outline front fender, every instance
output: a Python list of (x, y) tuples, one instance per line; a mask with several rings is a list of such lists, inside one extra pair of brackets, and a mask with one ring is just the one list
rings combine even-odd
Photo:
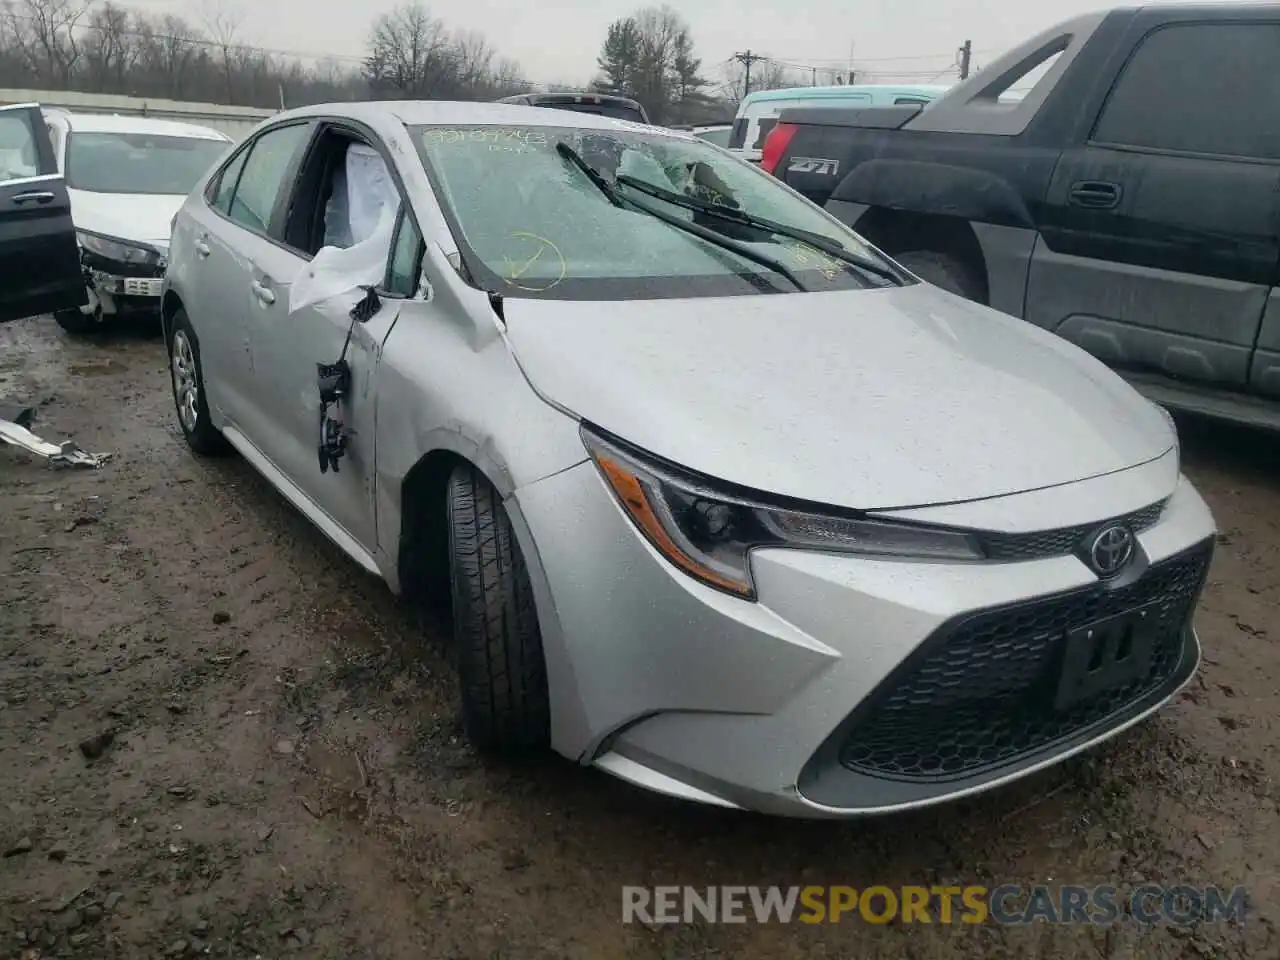
[(922, 214), (938, 215), (1000, 226), (1034, 228), (1032, 217), (1020, 193), (1004, 179), (987, 171), (932, 162), (892, 159), (871, 159), (860, 164), (845, 176), (830, 197), (830, 204), (856, 204)]
[(410, 473), (422, 459), (433, 452), (448, 451), (473, 464), (484, 473), (505, 501), (523, 486), (579, 463), (587, 457), (574, 420), (541, 400), (526, 381), (503, 337), (474, 337), (474, 324), (440, 315), (448, 307), (438, 301), (407, 301), (384, 347), (378, 373), (375, 499), (379, 563), (393, 588), (399, 590), (399, 542), (402, 530), (404, 485)]

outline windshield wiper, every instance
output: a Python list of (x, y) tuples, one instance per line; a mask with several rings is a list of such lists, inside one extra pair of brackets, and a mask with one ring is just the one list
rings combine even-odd
[(581, 170), (609, 201), (614, 207), (620, 207), (624, 205), (622, 200), (613, 186), (605, 177), (581, 156), (575, 149), (565, 142), (561, 141), (556, 144), (555, 149), (560, 156), (568, 160)]
[(557, 153), (580, 169), (608, 200), (615, 207), (630, 206), (683, 231), (721, 248), (735, 253), (742, 257), (781, 275), (800, 291), (807, 291), (804, 286), (790, 269), (774, 258), (731, 240), (713, 231), (664, 212), (632, 198), (623, 199), (618, 193), (614, 185), (589, 163), (569, 144), (561, 141), (556, 144)]
[(751, 227), (792, 239), (816, 249), (846, 264), (873, 274), (901, 286), (904, 279), (890, 268), (847, 250), (837, 241), (814, 232), (786, 225), (739, 210), (700, 200), (662, 188), (630, 175), (619, 173), (616, 178), (617, 182), (666, 202), (741, 225)]

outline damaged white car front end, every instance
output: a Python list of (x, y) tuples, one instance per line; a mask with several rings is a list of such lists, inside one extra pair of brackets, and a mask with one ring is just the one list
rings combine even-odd
[(231, 144), (230, 138), (210, 128), (138, 117), (104, 116), (45, 111), (58, 163), (66, 178), (87, 292), (87, 302), (77, 310), (54, 314), (60, 325), (72, 332), (85, 332), (124, 314), (139, 314), (144, 318), (157, 318), (167, 262), (171, 223), (191, 187)]

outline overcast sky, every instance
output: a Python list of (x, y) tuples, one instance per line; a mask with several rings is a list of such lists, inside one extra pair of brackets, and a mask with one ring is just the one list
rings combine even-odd
[[(688, 21), (706, 75), (720, 81), (724, 62), (735, 52), (748, 49), (802, 67), (844, 67), (852, 51), (856, 67), (875, 72), (884, 82), (928, 82), (936, 76), (945, 81), (958, 48), (966, 38), (972, 40), (977, 65), (1059, 20), (1106, 5), (1080, 0), (862, 0), (674, 0), (670, 5)], [(451, 28), (480, 30), (501, 54), (519, 60), (525, 79), (546, 83), (586, 83), (595, 71), (595, 61), (609, 23), (647, 4), (633, 0), (561, 0), (544, 4), (497, 0), (433, 0), (426, 7)], [(362, 55), (370, 21), (380, 12), (394, 8), (397, 0), (215, 0), (243, 11), (244, 41), (265, 47), (352, 56)], [(197, 22), (210, 0), (122, 0), (126, 4), (158, 13), (175, 12)]]

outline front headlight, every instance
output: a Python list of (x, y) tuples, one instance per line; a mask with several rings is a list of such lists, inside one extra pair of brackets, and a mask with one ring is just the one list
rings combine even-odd
[(754, 599), (756, 594), (750, 571), (749, 552), (755, 547), (784, 547), (892, 558), (958, 561), (976, 561), (985, 558), (977, 539), (963, 532), (848, 516), (781, 508), (710, 488), (707, 483), (673, 468), (662, 466), (583, 427), (582, 436), (586, 448), (626, 513), (653, 546), (672, 563), (700, 581), (740, 597)]
[(128, 264), (149, 265), (158, 265), (162, 255), (152, 248), (77, 230), (77, 239), (82, 248), (104, 258)]

